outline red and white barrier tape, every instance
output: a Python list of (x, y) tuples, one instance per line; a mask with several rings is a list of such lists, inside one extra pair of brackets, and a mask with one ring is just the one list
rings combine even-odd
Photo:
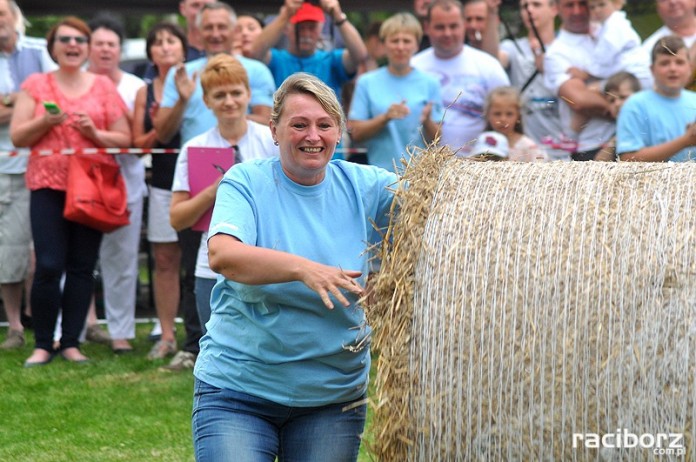
[(128, 148), (85, 148), (83, 149), (66, 149), (54, 150), (46, 149), (40, 150), (20, 149), (9, 151), (0, 151), (0, 158), (5, 157), (17, 157), (33, 155), (38, 155), (42, 156), (55, 155), (93, 154), (175, 154), (179, 152), (179, 149), (168, 149), (154, 148), (150, 149)]
[[(52, 150), (48, 149), (40, 150), (20, 149), (9, 151), (4, 151), (0, 150), (0, 158), (11, 157), (18, 157), (34, 155), (46, 156), (51, 155), (58, 155), (91, 154), (177, 154), (179, 149), (152, 148), (148, 149), (131, 148), (86, 148), (82, 149), (68, 149)], [(342, 154), (358, 154), (367, 152), (367, 148), (337, 148), (335, 152)]]
[(578, 142), (563, 136), (558, 140), (556, 140), (550, 136), (546, 136), (541, 140), (541, 144), (548, 149), (560, 150), (565, 151), (569, 153), (573, 153), (577, 152), (578, 148)]

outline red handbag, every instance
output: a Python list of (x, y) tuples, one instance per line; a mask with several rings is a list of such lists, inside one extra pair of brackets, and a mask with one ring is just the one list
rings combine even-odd
[(118, 228), (129, 224), (129, 212), (127, 208), (127, 196), (126, 187), (118, 165), (103, 156), (86, 154), (82, 155), (76, 154), (71, 157), (68, 171), (64, 215), (67, 220), (76, 222), (106, 233), (113, 231)]

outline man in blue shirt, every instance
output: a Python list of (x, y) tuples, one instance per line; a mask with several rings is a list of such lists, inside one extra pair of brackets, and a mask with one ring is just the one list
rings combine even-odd
[[(343, 84), (354, 76), (360, 63), (367, 59), (367, 50), (359, 33), (343, 13), (338, 0), (320, 0), (318, 7), (302, 0), (286, 0), (277, 17), (264, 28), (253, 44), (251, 55), (267, 64), (278, 86), (289, 76), (297, 72), (306, 72), (317, 76), (339, 95)], [(330, 16), (343, 38), (346, 48), (329, 51), (318, 49), (320, 35), (324, 20), (324, 12)], [(285, 31), (289, 40), (289, 50), (270, 48), (277, 43)]]
[[(165, 82), (162, 101), (154, 122), (160, 142), (166, 143), (180, 130), (182, 144), (215, 126), (217, 122), (213, 114), (204, 104), (202, 88), (197, 77), (205, 67), (210, 57), (220, 53), (232, 54), (233, 41), (236, 15), (230, 6), (221, 2), (213, 2), (202, 7), (198, 18), (207, 56), (170, 69)], [(268, 124), (270, 117), (272, 98), (275, 87), (272, 76), (266, 67), (260, 62), (238, 55), (234, 57), (239, 60), (248, 74), (251, 88), (250, 119), (263, 124)]]

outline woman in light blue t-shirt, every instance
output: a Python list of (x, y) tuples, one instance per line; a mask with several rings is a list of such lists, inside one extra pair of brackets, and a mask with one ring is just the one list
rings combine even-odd
[(209, 232), (209, 266), (220, 275), (211, 295), (212, 312), (193, 373), (196, 378), (193, 417), (194, 442), (197, 461), (227, 460), (250, 461), (271, 460), (356, 461), (365, 420), (367, 383), (370, 364), (370, 329), (358, 300), (363, 295), (369, 269), (366, 247), (379, 241), (391, 207), (396, 176), (380, 168), (331, 159), (344, 127), (344, 115), (333, 91), (316, 77), (300, 73), (287, 78), (275, 95), (270, 131), (280, 151), (279, 158), (249, 160), (229, 170), (219, 185)]
[(352, 140), (359, 146), (367, 148), (368, 163), (393, 171), (395, 167), (401, 167), (400, 159), (406, 156), (408, 147), (423, 148), (436, 137), (439, 123), (443, 115), (440, 85), (436, 78), (411, 66), (411, 57), (417, 52), (422, 36), (422, 29), (418, 20), (409, 13), (398, 13), (385, 21), (380, 28), (379, 36), (385, 47), (388, 65), (365, 74), (358, 78), (350, 109), (349, 120)]

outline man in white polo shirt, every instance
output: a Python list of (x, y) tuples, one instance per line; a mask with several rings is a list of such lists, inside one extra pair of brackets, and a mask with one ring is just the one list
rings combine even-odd
[[(577, 150), (572, 155), (573, 160), (592, 160), (614, 133), (614, 123), (608, 118), (609, 104), (601, 93), (589, 90), (583, 81), (572, 78), (567, 72), (570, 67), (586, 70), (593, 59), (594, 41), (589, 33), (590, 27), (589, 9), (587, 0), (558, 0), (558, 11), (562, 22), (559, 34), (547, 50), (544, 61), (544, 82), (547, 87), (555, 92), (559, 100), (559, 109), (562, 127), (565, 137), (577, 141)], [(580, 133), (576, 133), (572, 128), (573, 111), (591, 117)]]

